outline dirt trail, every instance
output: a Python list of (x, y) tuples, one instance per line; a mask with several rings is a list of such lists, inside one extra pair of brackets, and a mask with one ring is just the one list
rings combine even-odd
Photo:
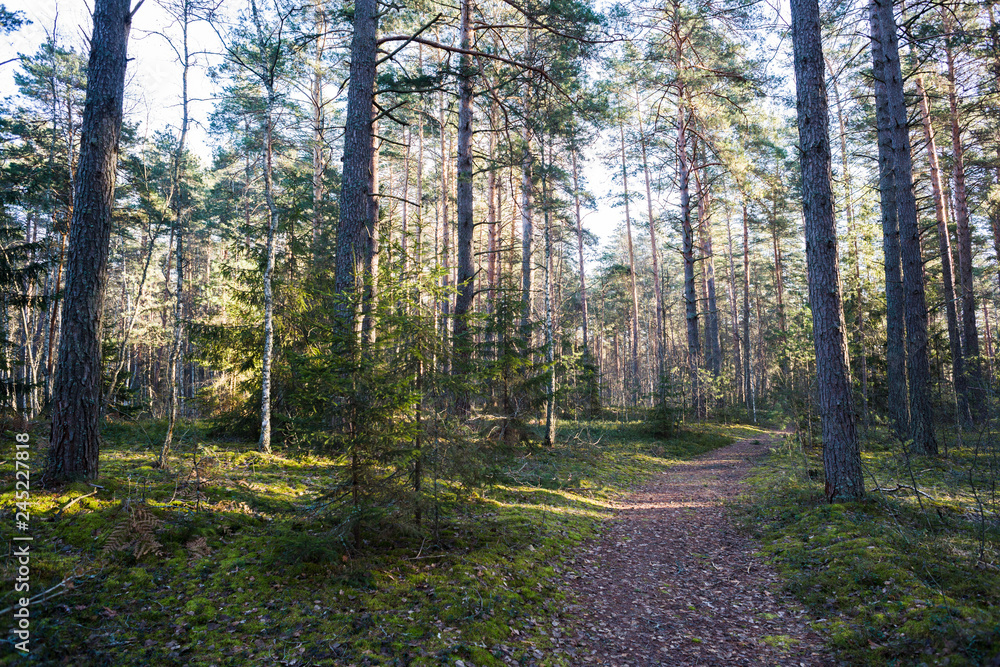
[(572, 664), (620, 666), (801, 665), (814, 666), (835, 664), (818, 636), (810, 630), (804, 610), (780, 592), (776, 573), (753, 554), (753, 545), (745, 536), (737, 533), (726, 517), (723, 502), (738, 495), (742, 481), (751, 467), (750, 459), (765, 452), (767, 437), (760, 441), (744, 440), (675, 466), (620, 503), (609, 533), (576, 556), (566, 583), (576, 600), (571, 609), (579, 618), (563, 644)]

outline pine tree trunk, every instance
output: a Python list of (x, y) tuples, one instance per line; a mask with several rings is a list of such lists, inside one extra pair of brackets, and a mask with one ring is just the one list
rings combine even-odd
[(891, 136), (891, 154), (889, 162), (893, 175), (900, 243), (900, 256), (903, 268), (904, 295), (906, 323), (907, 376), (909, 385), (910, 431), (914, 452), (934, 456), (937, 452), (937, 445), (932, 427), (926, 303), (923, 279), (923, 268), (919, 229), (912, 183), (912, 168), (909, 137), (895, 19), (891, 0), (871, 0), (872, 49), (876, 86), (885, 98), (884, 122), (879, 128), (881, 149), (883, 132)]
[(812, 313), (819, 400), (822, 427), (826, 498), (830, 503), (861, 499), (864, 494), (861, 464), (850, 383), (845, 324), (842, 304), (831, 181), (831, 155), (829, 139), (829, 121), (822, 49), (819, 6), (817, 0), (792, 0), (791, 5), (798, 122), (809, 292)]
[[(949, 42), (945, 40), (951, 137), (954, 163), (955, 201), (960, 278), (959, 282), (962, 310), (964, 352), (967, 364), (967, 383), (970, 389), (968, 396), (969, 408), (973, 416), (978, 420), (982, 414), (983, 393), (981, 371), (979, 360), (980, 352), (972, 268), (972, 244), (965, 170), (964, 149), (962, 142), (956, 85), (956, 67), (954, 54)], [(946, 29), (950, 29), (950, 17), (945, 23)]]
[(700, 417), (702, 413), (701, 393), (698, 372), (701, 355), (694, 271), (694, 244), (690, 205), (690, 171), (688, 162), (686, 129), (687, 115), (682, 101), (677, 109), (679, 117), (676, 144), (676, 155), (678, 162), (678, 175), (680, 198), (680, 211), (682, 230), (682, 253), (684, 264), (684, 293), (688, 351), (688, 367), (690, 378), (692, 403), (696, 416)]
[(584, 246), (577, 161), (577, 151), (575, 146), (571, 152), (575, 215), (580, 285), (583, 343), (584, 358), (586, 359), (589, 353), (589, 328), (584, 253)]
[(742, 383), (741, 341), (739, 327), (738, 308), (736, 298), (736, 283), (732, 233), (730, 212), (727, 208), (726, 221), (728, 244), (728, 274), (727, 295), (730, 307), (733, 347), (733, 355), (732, 355), (735, 379), (737, 399), (739, 399), (743, 388)]
[(750, 321), (751, 313), (750, 309), (749, 230), (749, 214), (745, 196), (742, 206), (743, 240), (743, 306), (742, 311), (743, 319), (743, 363), (744, 397), (747, 412), (755, 414), (755, 409), (753, 393), (750, 336)]
[(589, 320), (586, 279), (586, 269), (584, 257), (584, 246), (577, 158), (578, 149), (574, 145), (571, 151), (574, 202), (579, 272), (583, 343), (582, 365), (586, 385), (585, 389), (587, 396), (587, 410), (592, 417), (600, 413), (600, 397), (598, 376), (590, 347)]
[(707, 346), (710, 358), (707, 365), (713, 376), (717, 378), (721, 373), (721, 365), (722, 359), (716, 291), (714, 256), (712, 241), (711, 218), (711, 198), (707, 188), (703, 195), (705, 203), (704, 207), (700, 207), (703, 218), (699, 220), (699, 233), (704, 271), (705, 296), (707, 300), (706, 321), (706, 330)]
[(887, 81), (881, 41), (875, 38), (879, 32), (876, 4), (872, 4), (870, 9), (873, 34), (871, 44), (873, 61), (878, 135), (879, 192), (880, 196), (887, 314), (886, 319), (886, 348), (889, 412), (897, 437), (906, 441), (910, 431), (910, 414), (907, 387), (907, 361), (905, 317), (905, 299), (901, 266), (901, 246), (893, 158), (893, 145), (890, 113), (886, 89)]
[(651, 252), (656, 319), (656, 335), (654, 348), (656, 355), (656, 374), (662, 374), (665, 366), (664, 345), (664, 318), (660, 262), (655, 219), (653, 214), (651, 190), (651, 177), (648, 163), (647, 144), (642, 121), (642, 112), (639, 104), (638, 87), (636, 93), (638, 125), (642, 160), (645, 179), (647, 210), (651, 247)]
[(625, 209), (627, 246), (629, 258), (629, 262), (631, 290), (631, 334), (632, 350), (631, 378), (628, 384), (630, 394), (629, 405), (634, 406), (638, 403), (638, 397), (640, 385), (639, 363), (638, 302), (636, 274), (631, 224), (626, 155), (625, 150), (624, 126), (620, 118), (621, 152)]
[[(449, 202), (450, 197), (449, 160), (450, 152), (448, 144), (449, 135), (446, 123), (446, 107), (444, 91), (442, 91), (439, 98), (438, 119), (440, 135), (440, 176), (441, 194), (440, 198), (441, 210), (441, 256), (442, 284), (445, 296), (440, 302), (441, 316), (441, 329), (445, 343), (449, 341), (451, 303), (447, 293), (452, 283), (451, 278), (452, 273), (450, 264), (451, 242), (451, 236)], [(449, 375), (451, 371), (451, 357), (445, 353), (442, 360), (442, 372)], [(442, 55), (441, 66), (443, 67), (444, 60)]]
[(531, 152), (530, 133), (529, 128), (525, 126), (523, 136), (523, 151), (521, 197), (521, 241), (522, 245), (521, 268), (521, 320), (520, 324), (521, 334), (526, 349), (530, 347), (530, 323), (532, 292), (533, 288), (532, 283), (532, 242), (533, 238), (532, 201), (532, 169), (533, 157)]
[(173, 162), (172, 179), (169, 199), (175, 212), (174, 225), (174, 233), (176, 241), (176, 268), (174, 330), (173, 341), (168, 361), (168, 371), (169, 393), (167, 430), (157, 464), (165, 469), (168, 454), (172, 444), (180, 397), (181, 349), (183, 337), (183, 302), (184, 290), (183, 269), (184, 261), (182, 197), (181, 193), (182, 181), (181, 164), (184, 157), (189, 120), (188, 77), (191, 61), (188, 42), (188, 32), (191, 20), (190, 15), (190, 5), (188, 0), (182, 0), (180, 22), (182, 33), (182, 47), (179, 53), (182, 60), (182, 122)]
[[(488, 289), (486, 303), (487, 312), (492, 316), (496, 315), (495, 307), (497, 295), (499, 268), (498, 257), (502, 233), (498, 226), (498, 191), (496, 179), (496, 170), (492, 168), (487, 173), (487, 237), (488, 241), (487, 252), (487, 275)], [(495, 353), (496, 326), (487, 326), (486, 331), (487, 357), (493, 360)], [(493, 161), (496, 150), (494, 133), (490, 131), (489, 136), (488, 160)]]
[[(312, 236), (311, 240), (313, 263), (317, 261), (324, 224), (324, 205), (325, 189), (324, 176), (326, 168), (325, 140), (326, 102), (324, 98), (324, 79), (323, 60), (325, 53), (327, 25), (326, 11), (321, 3), (317, 2), (314, 12), (314, 29), (317, 34), (314, 57), (312, 85), (310, 93), (310, 99), (312, 115)], [(404, 208), (406, 198), (404, 193)]]
[[(545, 230), (545, 288), (544, 299), (545, 305), (547, 385), (546, 392), (545, 423), (545, 446), (551, 447), (555, 444), (556, 434), (556, 417), (555, 410), (556, 386), (554, 317), (553, 286), (553, 250), (548, 181), (547, 165), (544, 164), (545, 153), (543, 144), (540, 151), (543, 159), (542, 192), (542, 202)], [(551, 138), (550, 139), (549, 164), (551, 164), (552, 157)]]
[[(459, 64), (459, 109), (456, 206), (457, 210), (457, 293), (454, 312), (455, 318), (453, 336), (453, 357), (456, 372), (462, 375), (469, 374), (473, 347), (468, 324), (468, 316), (474, 293), (473, 237), (474, 231), (473, 201), (472, 122), (472, 80), (474, 70), (471, 56), (462, 53)], [(471, 44), (471, 0), (461, 0), (460, 47), (469, 51)], [(456, 409), (459, 415), (467, 415), (470, 407), (469, 389), (460, 386), (457, 394)]]
[(63, 327), (53, 393), (50, 445), (43, 479), (50, 482), (97, 477), (100, 435), (101, 371), (101, 335), (119, 144), (121, 131), (128, 38), (131, 24), (128, 0), (96, 0), (88, 72), (88, 83), (82, 127), (80, 152), (74, 187), (75, 206), (70, 231), (66, 284), (63, 300)]
[(378, 121), (373, 119), (372, 126), (373, 148), (368, 191), (372, 193), (369, 204), (367, 231), (369, 236), (363, 269), (366, 278), (362, 292), (362, 341), (369, 346), (373, 346), (376, 340), (377, 330), (374, 320), (378, 290), (379, 263), (381, 250), (380, 199), (379, 159), (381, 146), (381, 141), (374, 141), (378, 134)]
[(862, 386), (862, 411), (865, 427), (869, 425), (869, 413), (867, 352), (864, 334), (864, 320), (863, 293), (860, 272), (860, 260), (858, 235), (853, 212), (853, 194), (851, 174), (849, 167), (847, 147), (846, 130), (842, 103), (836, 79), (831, 69), (831, 77), (837, 110), (841, 155), (842, 173), (845, 193), (844, 197), (848, 231), (852, 238), (854, 261), (856, 316), (854, 337), (855, 343), (860, 349), (860, 371)]
[(356, 324), (358, 288), (366, 278), (364, 268), (370, 255), (372, 196), (370, 191), (373, 151), (373, 107), (377, 52), (378, 9), (376, 0), (356, 0), (354, 5), (353, 34), (351, 44), (348, 94), (345, 130), (339, 221), (335, 254), (334, 290), (337, 297), (335, 313), (340, 329), (347, 340), (353, 338)]
[(955, 389), (959, 412), (963, 420), (970, 420), (967, 382), (965, 374), (963, 353), (958, 322), (950, 237), (948, 229), (947, 208), (945, 201), (934, 133), (929, 110), (929, 100), (923, 85), (922, 76), (918, 75), (916, 81), (924, 135), (927, 146), (932, 192), (934, 200), (943, 278), (946, 315), (952, 363), (953, 384)]

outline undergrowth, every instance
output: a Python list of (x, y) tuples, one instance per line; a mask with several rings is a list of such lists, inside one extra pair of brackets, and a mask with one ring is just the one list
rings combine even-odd
[(910, 458), (883, 433), (875, 431), (862, 448), (868, 498), (861, 502), (831, 505), (824, 502), (821, 452), (806, 451), (791, 437), (774, 447), (749, 480), (748, 491), (734, 512), (744, 527), (762, 540), (764, 553), (778, 568), (788, 589), (811, 608), (820, 621), (816, 625), (844, 663), (871, 665), (1000, 665), (1000, 573), (997, 550), (1000, 527), (997, 516), (984, 508), (985, 462), (974, 447), (952, 448), (947, 458)]
[[(640, 422), (593, 422), (564, 425), (555, 448), (529, 444), (493, 452), (486, 460), (482, 483), (472, 486), (443, 478), (436, 485), (437, 517), (427, 507), (422, 525), (400, 520), (401, 512), (369, 518), (360, 549), (322, 509), (328, 481), (343, 460), (302, 450), (261, 454), (249, 443), (210, 441), (208, 425), (189, 425), (182, 433), (168, 472), (153, 467), (164, 425), (152, 422), (110, 424), (105, 428), (99, 488), (80, 483), (50, 491), (35, 489), (32, 494), (31, 595), (52, 589), (32, 606), (32, 651), (26, 658), (15, 655), (10, 636), (4, 637), (2, 664), (87, 665), (440, 665), (569, 664), (560, 648), (565, 598), (555, 582), (574, 546), (594, 533), (610, 512), (608, 502), (675, 460), (692, 457), (758, 431), (714, 425), (695, 426), (667, 440), (650, 437)], [(0, 495), (0, 522), (6, 531), (14, 519), (13, 475), (8, 462)], [(33, 480), (45, 458), (33, 435)], [(2, 580), (11, 581), (16, 563), (8, 556), (0, 570)], [(4, 435), (0, 460), (12, 461), (13, 443)], [(0, 608), (13, 603), (13, 592), (0, 594)]]

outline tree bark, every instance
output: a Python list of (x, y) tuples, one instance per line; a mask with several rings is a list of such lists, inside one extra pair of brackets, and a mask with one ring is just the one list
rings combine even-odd
[[(446, 293), (451, 285), (452, 272), (450, 264), (451, 242), (451, 232), (449, 214), (450, 181), (449, 176), (449, 140), (446, 122), (446, 107), (444, 91), (440, 92), (438, 118), (440, 138), (441, 228), (441, 252), (442, 284), (445, 296), (440, 302), (441, 314), (441, 325), (443, 338), (446, 345), (449, 340), (451, 302)], [(451, 358), (445, 353), (442, 360), (442, 372), (449, 375), (451, 371)], [(442, 55), (441, 65), (443, 68), (444, 60)]]
[(342, 178), (335, 259), (334, 287), (337, 298), (335, 313), (340, 328), (348, 341), (353, 340), (356, 324), (359, 285), (367, 278), (365, 267), (371, 254), (373, 194), (370, 190), (372, 177), (373, 139), (373, 109), (377, 54), (378, 9), (376, 0), (355, 0), (353, 34), (351, 43), (347, 110), (345, 127)]
[(98, 474), (100, 432), (99, 427), (101, 392), (101, 335), (119, 144), (121, 131), (128, 38), (131, 26), (129, 0), (96, 0), (88, 72), (88, 83), (82, 127), (79, 161), (74, 184), (74, 208), (70, 234), (66, 282), (63, 304), (63, 328), (53, 394), (50, 444), (43, 481), (57, 482), (81, 478), (95, 478)]
[(754, 421), (756, 424), (755, 405), (753, 390), (750, 337), (750, 320), (751, 314), (750, 307), (749, 232), (749, 217), (748, 206), (744, 197), (742, 208), (743, 238), (743, 305), (742, 310), (743, 318), (743, 362), (744, 396), (747, 412), (754, 414)]
[(878, 132), (878, 155), (879, 177), (878, 188), (880, 197), (887, 315), (886, 320), (886, 348), (889, 414), (897, 437), (905, 441), (910, 433), (910, 414), (907, 387), (907, 343), (905, 323), (905, 299), (901, 263), (901, 248), (893, 158), (893, 145), (887, 93), (881, 42), (876, 38), (878, 26), (875, 4), (870, 7), (873, 35), (871, 45), (874, 69), (874, 86)]
[(279, 213), (274, 196), (272, 166), (273, 158), (273, 109), (275, 97), (272, 84), (267, 91), (267, 104), (265, 112), (264, 155), (264, 174), (265, 196), (269, 214), (269, 221), (266, 244), (265, 269), (263, 276), (264, 320), (264, 336), (261, 367), (262, 388), (261, 409), (261, 429), (258, 446), (265, 453), (271, 453), (271, 373), (273, 350), (273, 301), (272, 280), (275, 262), (275, 240), (279, 219)]
[(813, 321), (819, 400), (823, 438), (823, 455), (826, 480), (825, 491), (828, 502), (856, 501), (865, 495), (850, 383), (845, 324), (842, 305), (831, 179), (831, 155), (829, 139), (829, 120), (818, 0), (792, 0), (791, 6), (803, 203), (805, 224), (809, 293)]
[(597, 415), (600, 411), (600, 395), (597, 369), (590, 348), (589, 319), (584, 251), (584, 238), (582, 222), (577, 160), (578, 154), (578, 148), (574, 145), (571, 150), (574, 203), (578, 257), (583, 341), (583, 349), (582, 360), (588, 411), (591, 416)]
[[(473, 349), (468, 322), (468, 315), (475, 292), (473, 254), (474, 219), (473, 210), (473, 174), (472, 145), (473, 95), (472, 78), (475, 74), (471, 55), (462, 53), (459, 64), (459, 109), (456, 206), (457, 244), (457, 292), (454, 313), (455, 317), (453, 333), (453, 355), (455, 370), (461, 375), (468, 376)], [(460, 47), (468, 52), (471, 46), (471, 0), (461, 0)], [(463, 386), (457, 393), (456, 408), (459, 415), (467, 415), (470, 407), (469, 390)]]
[(882, 144), (881, 134), (887, 133), (891, 142), (891, 159), (889, 163), (892, 169), (900, 238), (900, 256), (902, 261), (906, 320), (907, 361), (910, 407), (910, 435), (915, 453), (930, 455), (937, 454), (937, 445), (932, 427), (930, 395), (930, 376), (928, 352), (927, 316), (919, 226), (912, 183), (912, 167), (907, 120), (895, 19), (891, 0), (871, 0), (871, 18), (873, 63), (877, 89), (885, 96), (883, 122), (879, 128), (880, 148)]
[(688, 367), (691, 385), (692, 406), (699, 417), (702, 413), (702, 402), (698, 372), (701, 355), (694, 269), (694, 243), (690, 207), (690, 170), (687, 151), (687, 114), (682, 100), (678, 106), (678, 132), (676, 140), (676, 155), (678, 162), (678, 175), (680, 198), (680, 211), (682, 230), (682, 253), (684, 264), (684, 293), (688, 351)]

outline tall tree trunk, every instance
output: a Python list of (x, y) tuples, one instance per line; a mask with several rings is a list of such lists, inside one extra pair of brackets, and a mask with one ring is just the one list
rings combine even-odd
[(743, 241), (743, 305), (742, 310), (743, 318), (743, 362), (744, 396), (748, 413), (753, 412), (755, 415), (755, 409), (753, 393), (750, 336), (750, 321), (751, 313), (750, 309), (749, 230), (749, 216), (745, 195), (742, 204)]
[[(788, 334), (784, 291), (783, 258), (778, 226), (777, 196), (775, 194), (769, 214), (769, 224), (771, 231), (774, 256), (774, 273), (778, 320), (779, 330), (784, 338)], [(787, 382), (789, 373), (788, 356), (783, 349), (778, 349), (781, 384)]]
[[(381, 140), (373, 142), (372, 162), (369, 174), (369, 190), (372, 194), (369, 203), (369, 213), (368, 228), (369, 240), (366, 250), (364, 272), (367, 278), (362, 291), (362, 341), (369, 346), (375, 345), (377, 331), (375, 321), (376, 297), (378, 293), (378, 279), (381, 248), (380, 201), (379, 156), (380, 158)], [(372, 135), (374, 141), (378, 134), (378, 121), (372, 120)]]
[(682, 230), (682, 254), (684, 262), (684, 293), (688, 349), (688, 367), (691, 385), (692, 405), (698, 417), (702, 415), (702, 402), (698, 371), (701, 357), (697, 303), (694, 272), (694, 244), (690, 205), (690, 189), (689, 185), (690, 171), (687, 150), (687, 115), (683, 102), (683, 98), (679, 95), (678, 113), (679, 117), (676, 144), (676, 155), (678, 162), (678, 175), (680, 198), (680, 210)]
[(80, 152), (74, 187), (75, 206), (71, 225), (66, 286), (63, 302), (63, 326), (53, 395), (50, 445), (43, 479), (52, 482), (98, 476), (99, 428), (101, 389), (101, 334), (119, 143), (121, 131), (128, 37), (132, 23), (128, 0), (96, 0), (88, 72), (88, 82), (82, 127)]
[[(996, 22), (993, 5), (988, 2), (987, 7), (988, 11), (990, 40), (992, 55), (991, 70), (995, 81), (1000, 81), (1000, 26)], [(989, 207), (988, 214), (991, 225), (995, 255), (997, 259), (997, 277), (1000, 282), (1000, 201), (993, 201)], [(1000, 188), (1000, 146), (996, 147), (997, 154), (994, 163), (994, 171), (995, 187)]]
[[(451, 310), (450, 298), (446, 295), (452, 283), (451, 279), (452, 273), (450, 264), (451, 242), (451, 234), (449, 210), (450, 180), (449, 155), (449, 139), (446, 122), (446, 107), (444, 91), (441, 91), (438, 118), (440, 134), (441, 221), (441, 253), (442, 285), (445, 291), (445, 295), (440, 304), (441, 312), (441, 326), (444, 341), (448, 341), (451, 322), (449, 315)], [(445, 353), (442, 360), (442, 372), (449, 375), (451, 371), (451, 357)], [(443, 67), (444, 59), (442, 55), (441, 66)]]
[(873, 3), (870, 8), (873, 35), (871, 45), (875, 76), (874, 80), (878, 134), (879, 193), (880, 197), (887, 313), (886, 320), (886, 347), (889, 412), (898, 438), (905, 441), (909, 437), (910, 410), (907, 390), (905, 300), (901, 263), (901, 246), (896, 192), (890, 110), (886, 91), (887, 81), (882, 54), (882, 42), (876, 38), (879, 22), (876, 15), (877, 8)]
[(658, 375), (663, 373), (665, 361), (664, 352), (664, 320), (662, 288), (659, 253), (655, 219), (653, 213), (651, 190), (651, 177), (648, 162), (646, 137), (644, 131), (639, 96), (637, 86), (636, 90), (637, 114), (640, 145), (645, 181), (647, 212), (650, 236), (656, 320), (656, 335), (654, 348), (656, 355), (656, 371)]
[(832, 81), (838, 120), (841, 155), (842, 175), (844, 183), (845, 201), (844, 205), (847, 219), (848, 232), (851, 236), (853, 246), (855, 287), (856, 315), (854, 338), (856, 344), (860, 349), (860, 371), (862, 387), (862, 411), (865, 427), (869, 425), (867, 352), (864, 331), (863, 288), (860, 273), (860, 258), (858, 236), (853, 210), (853, 193), (851, 173), (849, 166), (845, 122), (842, 102), (836, 78), (828, 64)]
[(530, 348), (530, 324), (532, 293), (533, 288), (532, 283), (532, 242), (533, 238), (532, 201), (532, 169), (533, 157), (531, 152), (530, 131), (526, 124), (523, 134), (523, 150), (521, 196), (521, 237), (522, 246), (521, 269), (521, 320), (520, 324), (521, 334), (526, 349)]
[(717, 378), (721, 373), (721, 346), (716, 291), (714, 257), (712, 241), (711, 218), (711, 197), (710, 192), (706, 187), (699, 203), (699, 239), (701, 248), (704, 280), (704, 294), (707, 301), (706, 308), (706, 335), (709, 360), (707, 366), (713, 376)]
[[(473, 98), (472, 79), (475, 73), (471, 56), (463, 52), (459, 64), (459, 113), (456, 180), (457, 250), (457, 292), (454, 312), (455, 318), (453, 334), (453, 356), (456, 373), (467, 376), (470, 371), (473, 348), (468, 322), (468, 315), (474, 295), (473, 237), (474, 233), (472, 137)], [(460, 47), (468, 52), (471, 46), (471, 0), (461, 0)], [(459, 415), (467, 415), (470, 407), (469, 390), (464, 387), (459, 389), (456, 402), (456, 409)]]
[(378, 14), (377, 0), (355, 0), (351, 47), (347, 109), (345, 127), (342, 178), (335, 259), (334, 287), (337, 300), (334, 307), (338, 325), (347, 341), (352, 341), (356, 327), (358, 289), (366, 278), (365, 267), (370, 256), (373, 230), (371, 228), (372, 195), (371, 191), (373, 152), (373, 116), (374, 84), (376, 75)]
[[(413, 250), (413, 265), (418, 272), (422, 266), (423, 220), (424, 213), (423, 202), (423, 173), (424, 151), (424, 127), (426, 120), (423, 108), (423, 97), (417, 100), (418, 136), (417, 160), (416, 169), (416, 231), (414, 235)], [(418, 45), (418, 71), (422, 72), (422, 45)]]
[[(488, 288), (486, 304), (487, 311), (492, 318), (496, 315), (495, 307), (499, 282), (500, 265), (498, 261), (502, 236), (502, 230), (498, 224), (498, 211), (502, 211), (499, 205), (499, 192), (496, 181), (496, 169), (491, 167), (487, 175), (487, 237), (488, 241), (487, 252), (487, 278)], [(490, 359), (494, 358), (495, 353), (496, 325), (486, 327), (487, 354)], [(495, 134), (491, 131), (489, 135), (489, 159), (491, 163), (494, 159), (496, 150)]]
[(180, 399), (181, 349), (183, 337), (183, 307), (184, 289), (183, 270), (184, 262), (182, 186), (182, 162), (184, 158), (189, 121), (188, 76), (191, 62), (188, 40), (188, 34), (191, 21), (189, 0), (181, 0), (179, 21), (182, 33), (182, 45), (178, 52), (182, 61), (182, 121), (176, 149), (173, 159), (169, 200), (174, 210), (174, 233), (176, 241), (176, 265), (174, 331), (173, 340), (168, 361), (168, 372), (169, 394), (167, 416), (167, 430), (161, 450), (158, 462), (160, 468), (166, 467), (167, 456), (171, 447), (177, 417), (178, 405)]
[(877, 93), (885, 97), (883, 116), (879, 129), (881, 149), (883, 132), (891, 136), (891, 154), (889, 162), (893, 175), (905, 296), (907, 368), (910, 405), (910, 434), (915, 452), (928, 455), (937, 454), (937, 445), (932, 427), (926, 303), (923, 279), (923, 267), (915, 199), (912, 184), (912, 168), (909, 137), (895, 19), (891, 0), (872, 0), (870, 5), (873, 61)]
[(623, 120), (619, 119), (621, 138), (621, 153), (626, 224), (626, 233), (629, 262), (631, 289), (631, 327), (632, 357), (631, 379), (628, 385), (630, 389), (630, 405), (635, 406), (638, 402), (638, 396), (640, 384), (639, 363), (638, 300), (635, 263), (630, 214), (630, 209)]
[(943, 277), (945, 306), (952, 362), (953, 383), (957, 399), (959, 412), (963, 420), (969, 420), (971, 416), (969, 411), (968, 390), (964, 367), (964, 361), (958, 322), (951, 247), (947, 216), (947, 208), (944, 195), (935, 138), (929, 110), (929, 100), (923, 85), (922, 76), (918, 75), (916, 81), (924, 135), (927, 146), (932, 192), (934, 200)]
[[(972, 268), (972, 245), (964, 157), (964, 148), (962, 143), (956, 84), (956, 67), (954, 53), (950, 42), (945, 40), (951, 137), (954, 163), (956, 225), (958, 246), (963, 328), (963, 341), (967, 364), (967, 379), (971, 390), (968, 395), (969, 407), (974, 417), (978, 420), (982, 411), (983, 394), (978, 331), (976, 317), (976, 307)], [(951, 31), (950, 15), (945, 21), (946, 31)]]
[(547, 376), (545, 419), (545, 446), (554, 446), (556, 437), (556, 415), (555, 410), (556, 388), (556, 372), (554, 360), (555, 352), (553, 285), (553, 248), (550, 215), (551, 202), (549, 201), (548, 178), (548, 169), (552, 159), (552, 149), (550, 136), (549, 163), (545, 164), (545, 151), (544, 142), (541, 146), (540, 152), (543, 159), (542, 172), (542, 202), (545, 230), (545, 291), (544, 295), (546, 319), (546, 354)]
[(738, 308), (736, 298), (736, 284), (732, 233), (730, 212), (727, 207), (726, 222), (728, 245), (728, 276), (727, 293), (730, 309), (733, 345), (733, 361), (738, 398), (742, 390), (741, 340), (739, 328)]
[(587, 409), (590, 415), (597, 415), (600, 411), (599, 378), (590, 349), (589, 318), (587, 297), (586, 274), (586, 269), (584, 257), (584, 237), (583, 233), (577, 159), (578, 155), (578, 148), (574, 145), (571, 150), (574, 204), (579, 271), (583, 342), (583, 350), (582, 359), (584, 376), (586, 385), (585, 389), (587, 396)]
[(864, 497), (864, 488), (850, 382), (845, 323), (842, 305), (831, 179), (831, 155), (829, 139), (829, 118), (825, 81), (818, 0), (792, 0), (791, 6), (803, 201), (803, 211), (806, 223), (806, 244), (809, 292), (813, 321), (820, 412), (821, 416), (826, 497), (829, 502), (853, 501)]
[[(317, 35), (314, 54), (313, 73), (310, 94), (312, 116), (312, 244), (313, 263), (317, 261), (324, 224), (324, 210), (326, 157), (325, 134), (326, 128), (325, 124), (326, 120), (324, 90), (325, 78), (323, 64), (325, 52), (327, 28), (326, 10), (321, 2), (317, 2), (314, 11), (314, 29)], [(404, 229), (405, 227), (405, 209), (406, 193), (404, 189)]]
[(264, 151), (264, 177), (265, 195), (269, 216), (266, 246), (265, 268), (263, 276), (264, 323), (264, 336), (261, 367), (262, 390), (261, 407), (261, 429), (258, 446), (263, 452), (271, 453), (271, 372), (273, 348), (273, 299), (272, 280), (275, 262), (275, 241), (279, 219), (279, 213), (274, 196), (272, 167), (273, 157), (273, 113), (275, 96), (272, 83), (268, 88), (265, 114)]

